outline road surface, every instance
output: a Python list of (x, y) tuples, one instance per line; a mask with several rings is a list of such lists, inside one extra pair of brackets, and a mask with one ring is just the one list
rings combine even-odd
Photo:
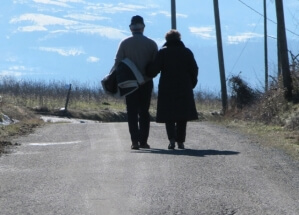
[(130, 140), (126, 123), (95, 123), (84, 121), (68, 123), (56, 123), (47, 125), (26, 137), (22, 137), (16, 140), (20, 144), (9, 154), (0, 156), (0, 214), (7, 215), (25, 214), (29, 215), (33, 214), (44, 215), (52, 214), (71, 215), (148, 215), (176, 214), (199, 215), (299, 215), (299, 163), (290, 159), (281, 152), (273, 149), (261, 146), (249, 138), (231, 129), (205, 122), (193, 122), (188, 124), (186, 150), (167, 150), (168, 144), (164, 124), (151, 123), (151, 128), (149, 142), (152, 148), (136, 151), (130, 150)]

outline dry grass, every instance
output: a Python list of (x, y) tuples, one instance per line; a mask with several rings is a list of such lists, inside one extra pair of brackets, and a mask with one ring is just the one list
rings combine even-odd
[(294, 159), (299, 160), (299, 131), (295, 130), (286, 130), (283, 126), (273, 125), (267, 125), (263, 123), (259, 122), (248, 121), (242, 120), (232, 120), (231, 119), (220, 122), (232, 128), (248, 135), (257, 142), (261, 144), (266, 147), (273, 147), (282, 150), (287, 154), (294, 158)]

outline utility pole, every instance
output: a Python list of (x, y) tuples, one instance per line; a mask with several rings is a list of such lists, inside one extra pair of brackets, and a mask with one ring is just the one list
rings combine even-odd
[(171, 27), (172, 29), (176, 29), (176, 5), (175, 0), (171, 0)]
[(290, 101), (292, 98), (292, 88), (293, 90), (292, 84), (292, 80), (290, 70), (288, 54), (288, 50), (287, 43), (285, 26), (284, 13), (283, 4), (283, 0), (275, 0), (276, 5), (277, 23), (277, 35), (278, 51), (278, 55), (279, 63), (278, 61), (279, 68), (278, 68), (282, 73), (283, 81), (283, 85), (285, 92), (285, 98)]
[(214, 0), (214, 5), (215, 23), (216, 31), (217, 43), (218, 55), (219, 67), (221, 83), (221, 89), (222, 105), (224, 115), (225, 113), (226, 112), (228, 107), (227, 102), (227, 95), (226, 80), (224, 63), (223, 50), (222, 42), (221, 29), (220, 21), (219, 8), (218, 0)]
[(69, 87), (66, 100), (64, 111), (65, 113), (69, 112), (67, 110), (70, 96), (71, 90), (71, 86), (72, 86), (70, 83)]
[(265, 58), (264, 56), (265, 64), (265, 90), (267, 93), (268, 89), (268, 49), (267, 26), (267, 9), (266, 0), (264, 0), (264, 52)]

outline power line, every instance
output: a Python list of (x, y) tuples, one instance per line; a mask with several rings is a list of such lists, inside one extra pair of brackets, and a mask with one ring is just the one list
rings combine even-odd
[[(252, 7), (247, 4), (241, 0), (238, 0), (238, 1), (253, 11), (263, 17), (264, 17), (264, 15)], [(288, 29), (286, 29), (286, 30), (294, 35), (298, 36), (299, 38), (299, 34), (296, 33)], [(267, 19), (267, 20), (275, 24), (276, 26), (277, 24), (278, 23), (268, 18)]]
[[(250, 39), (248, 39), (245, 44), (238, 57), (231, 70), (232, 71), (233, 71), (238, 62), (246, 48), (247, 48), (248, 42), (249, 44)], [(253, 30), (254, 33), (255, 31), (257, 27), (257, 26), (256, 24)], [(259, 21), (260, 23), (260, 20)]]
[[(264, 17), (264, 15), (252, 7), (247, 4), (241, 0), (238, 0), (238, 1), (253, 11), (263, 17)], [(268, 18), (267, 19), (267, 20), (273, 22), (271, 23), (278, 24), (276, 22)]]

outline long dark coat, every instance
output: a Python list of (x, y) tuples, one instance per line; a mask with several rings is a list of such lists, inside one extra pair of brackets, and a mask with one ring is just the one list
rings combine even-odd
[(158, 89), (158, 95), (157, 114), (156, 121), (163, 123), (167, 121), (178, 121), (182, 120), (187, 121), (198, 119), (194, 98), (193, 89), (197, 84), (198, 68), (192, 52), (180, 41), (172, 41), (164, 44), (163, 48), (160, 49), (153, 63), (149, 67), (147, 73), (148, 77), (156, 77), (161, 71)]

